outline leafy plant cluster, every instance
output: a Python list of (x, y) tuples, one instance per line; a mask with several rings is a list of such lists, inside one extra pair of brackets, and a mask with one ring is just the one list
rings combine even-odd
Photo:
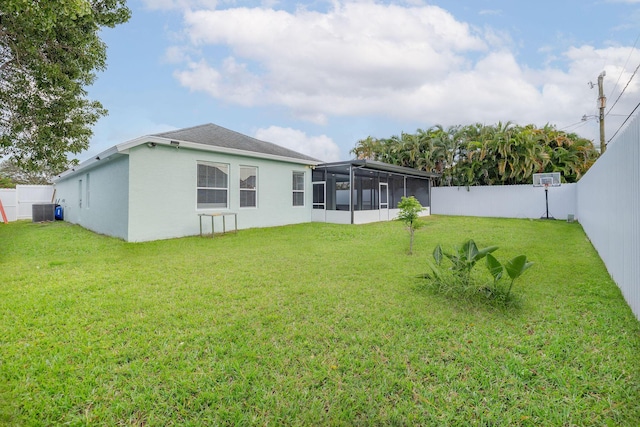
[[(499, 246), (491, 246), (479, 249), (474, 241), (469, 239), (451, 253), (445, 252), (439, 243), (433, 251), (434, 264), (430, 264), (431, 272), (423, 275), (424, 278), (431, 279), (433, 284), (438, 291), (449, 294), (456, 294), (462, 296), (468, 296), (483, 294), (489, 298), (504, 301), (509, 301), (513, 284), (533, 263), (528, 261), (526, 255), (519, 255), (502, 264), (492, 254)], [(488, 282), (477, 275), (473, 275), (472, 271), (481, 259), (485, 259), (485, 265), (492, 279)], [(450, 263), (449, 268), (445, 268), (443, 262), (447, 258)]]
[(592, 142), (573, 133), (565, 133), (548, 124), (541, 128), (531, 124), (524, 126), (500, 122), (495, 125), (474, 124), (463, 126), (452, 126), (446, 129), (438, 125), (425, 130), (419, 129), (414, 133), (403, 133), (399, 136), (378, 139), (370, 136), (358, 142), (351, 151), (357, 158), (374, 160), (441, 174), (439, 186), (463, 186), (531, 184), (533, 173), (550, 172), (560, 172), (567, 183), (576, 182), (594, 163), (599, 154)]

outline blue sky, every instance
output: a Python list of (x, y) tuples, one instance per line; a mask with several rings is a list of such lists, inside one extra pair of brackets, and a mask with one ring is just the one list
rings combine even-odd
[[(640, 63), (640, 0), (524, 1), (457, 0), (390, 2), (356, 1), (292, 1), (128, 0), (133, 13), (129, 23), (101, 32), (108, 47), (108, 66), (89, 90), (89, 98), (100, 100), (110, 113), (96, 124), (90, 148), (78, 156), (81, 161), (119, 143), (148, 134), (208, 123), (212, 123), (329, 161), (348, 159), (357, 141), (370, 136), (382, 138), (438, 124), (445, 126), (478, 122), (488, 124), (510, 121), (520, 124), (552, 124), (598, 142), (597, 89), (589, 86), (605, 70), (604, 88), (608, 101), (606, 131), (608, 140), (640, 101), (640, 77), (631, 77)], [(629, 81), (627, 88), (613, 109), (609, 110)]]

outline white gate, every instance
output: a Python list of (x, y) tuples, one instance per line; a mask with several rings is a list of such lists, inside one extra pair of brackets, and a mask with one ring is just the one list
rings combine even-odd
[(32, 206), (35, 204), (48, 203), (52, 203), (54, 191), (52, 185), (17, 185), (15, 189), (0, 189), (0, 198), (7, 217), (8, 221), (13, 221), (32, 218)]

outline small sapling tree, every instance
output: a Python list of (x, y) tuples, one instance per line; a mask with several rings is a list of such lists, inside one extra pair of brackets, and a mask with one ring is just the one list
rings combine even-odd
[(413, 196), (408, 197), (402, 197), (400, 202), (397, 204), (400, 211), (397, 217), (397, 219), (405, 224), (410, 234), (410, 240), (409, 255), (411, 255), (413, 246), (414, 234), (415, 231), (425, 224), (419, 220), (419, 215), (423, 208), (418, 200)]

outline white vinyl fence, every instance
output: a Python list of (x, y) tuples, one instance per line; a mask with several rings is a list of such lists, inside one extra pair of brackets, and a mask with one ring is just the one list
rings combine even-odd
[[(495, 186), (465, 187), (437, 187), (432, 189), (431, 200), (431, 213), (436, 214), (487, 217), (530, 218), (541, 218), (547, 214), (544, 188), (527, 185), (518, 185), (514, 186)], [(559, 187), (549, 187), (548, 192), (548, 201), (549, 217), (566, 220), (570, 214), (576, 219), (576, 184), (565, 184)]]
[[(579, 221), (637, 318), (640, 319), (640, 117), (636, 117), (619, 137), (610, 144), (607, 150), (577, 184), (564, 184), (560, 187), (549, 188), (549, 214), (557, 219), (567, 220), (570, 214)], [(463, 187), (438, 187), (432, 189), (431, 210), (432, 214), (524, 218), (539, 218), (546, 214), (544, 189), (525, 185), (519, 186)]]
[(32, 219), (32, 208), (33, 204), (48, 203), (52, 203), (53, 191), (53, 186), (49, 185), (17, 185), (15, 189), (0, 189), (0, 198), (7, 217), (8, 221), (14, 221), (22, 219)]
[(610, 274), (619, 287), (636, 316), (640, 319), (640, 132), (640, 118), (636, 117), (628, 126), (621, 135), (609, 144), (606, 151), (578, 183), (577, 204), (581, 224), (606, 266)]

